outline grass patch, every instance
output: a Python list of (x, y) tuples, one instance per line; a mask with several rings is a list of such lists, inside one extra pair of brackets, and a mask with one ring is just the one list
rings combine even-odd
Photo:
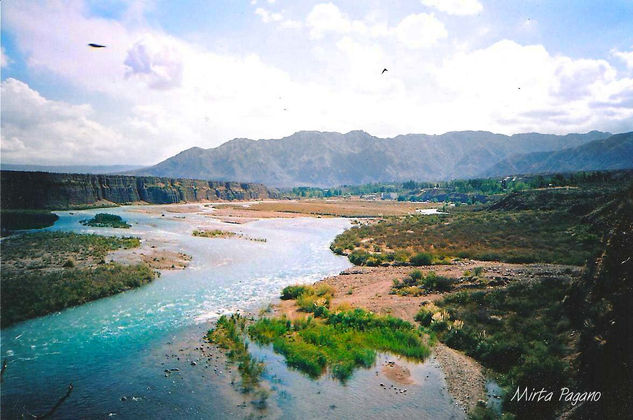
[(97, 213), (92, 219), (88, 219), (80, 221), (82, 225), (94, 227), (103, 227), (120, 228), (127, 229), (131, 227), (127, 222), (123, 220), (120, 216), (106, 213)]
[(237, 363), (241, 378), (241, 387), (243, 392), (249, 392), (255, 389), (259, 384), (261, 376), (264, 371), (264, 364), (254, 359), (248, 351), (248, 344), (245, 339), (246, 319), (238, 314), (234, 314), (229, 317), (224, 315), (219, 318), (215, 328), (209, 331), (206, 337), (210, 342), (215, 344), (219, 347), (228, 350), (227, 355), (230, 360)]
[(408, 322), (388, 316), (379, 316), (360, 309), (356, 309), (327, 314), (321, 318), (309, 318), (292, 322), (284, 318), (262, 318), (248, 328), (248, 333), (253, 340), (261, 344), (272, 344), (274, 351), (284, 355), (287, 364), (298, 369), (314, 379), (329, 371), (334, 377), (343, 381), (350, 377), (355, 368), (372, 366), (375, 361), (377, 351), (389, 352), (420, 360), (428, 357), (429, 351), (424, 344), (417, 329)]
[(196, 237), (217, 238), (236, 238), (248, 240), (258, 242), (267, 242), (266, 238), (251, 238), (235, 232), (213, 229), (215, 230), (193, 230), (192, 235)]
[(219, 230), (218, 228), (213, 230), (194, 230), (192, 235), (197, 237), (216, 238), (221, 238), (234, 237), (237, 235), (235, 232)]

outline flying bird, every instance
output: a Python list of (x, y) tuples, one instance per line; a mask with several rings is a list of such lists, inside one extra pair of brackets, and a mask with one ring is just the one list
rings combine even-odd
[(385, 68), (384, 68), (381, 73), (382, 74), (383, 74), (389, 70)]
[(94, 48), (104, 48), (107, 46), (103, 45), (102, 45), (94, 43), (89, 43), (88, 46)]

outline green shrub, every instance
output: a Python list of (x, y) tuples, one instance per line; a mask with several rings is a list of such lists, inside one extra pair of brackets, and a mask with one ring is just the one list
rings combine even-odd
[(379, 265), (380, 264), (380, 260), (377, 258), (373, 256), (371, 257), (370, 257), (365, 261), (365, 265), (367, 266), (374, 267)]
[[(574, 342), (569, 340), (570, 324), (561, 302), (568, 293), (569, 279), (548, 277), (541, 280), (519, 281), (498, 289), (473, 292), (458, 292), (438, 301), (436, 305), (450, 313), (451, 318), (464, 321), (462, 328), (442, 329), (434, 320), (429, 327), (438, 334), (438, 338), (449, 346), (464, 352), (502, 375), (500, 380), (515, 390), (517, 386), (530, 388), (538, 387), (553, 390), (570, 385), (573, 380), (569, 375), (568, 356), (574, 352)], [(532, 417), (535, 413), (544, 418), (552, 417), (558, 406), (553, 400), (551, 404), (537, 404), (510, 402), (506, 399), (503, 410), (509, 410), (521, 417)]]
[(372, 255), (364, 251), (353, 251), (349, 256), (348, 258), (351, 263), (355, 265), (365, 265), (367, 261), (371, 256)]
[(451, 290), (455, 281), (454, 279), (447, 277), (437, 275), (432, 271), (427, 274), (427, 276), (421, 279), (422, 285), (426, 290), (430, 291), (434, 291), (445, 292)]
[(403, 263), (408, 261), (410, 255), (409, 251), (405, 250), (397, 250), (394, 254), (394, 261), (398, 262)]
[(315, 317), (322, 317), (324, 318), (328, 316), (329, 315), (329, 311), (327, 307), (325, 306), (316, 306), (313, 312)]
[(101, 227), (124, 228), (130, 228), (131, 226), (124, 221), (120, 216), (104, 213), (98, 213), (91, 219), (84, 220), (80, 221), (81, 224), (94, 227)]
[(427, 327), (431, 324), (433, 313), (423, 308), (421, 308), (416, 314), (414, 318), (417, 322), (419, 322), (422, 326)]
[(296, 299), (296, 303), (301, 311), (315, 313), (315, 316), (322, 316), (328, 313), (327, 309), (329, 308), (330, 302), (335, 290), (332, 286), (322, 283), (315, 286), (307, 285), (294, 285), (285, 287), (282, 291), (281, 299), (285, 300), (292, 299)]
[(281, 300), (288, 300), (295, 299), (302, 294), (306, 293), (308, 287), (304, 285), (293, 285), (285, 287), (282, 291), (281, 296)]
[(415, 281), (417, 282), (418, 281), (422, 279), (423, 275), (421, 271), (419, 270), (414, 270), (409, 273), (409, 277)]
[(410, 263), (415, 266), (431, 265), (433, 260), (432, 255), (428, 253), (420, 252), (410, 258)]

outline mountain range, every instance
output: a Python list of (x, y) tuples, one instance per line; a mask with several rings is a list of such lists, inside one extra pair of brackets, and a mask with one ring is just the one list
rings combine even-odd
[(493, 167), (481, 174), (485, 176), (499, 176), (511, 174), (549, 173), (556, 172), (570, 172), (586, 170), (607, 169), (612, 170), (633, 168), (633, 132), (612, 135), (607, 138), (593, 141), (576, 147), (553, 152), (537, 152), (520, 155), (514, 155), (499, 162)]
[(142, 165), (43, 165), (17, 164), (1, 163), (0, 168), (7, 171), (47, 172), (50, 173), (70, 173), (93, 174), (113, 174), (141, 169)]
[(301, 131), (281, 139), (255, 140), (238, 138), (211, 149), (190, 148), (153, 166), (130, 172), (130, 174), (215, 180), (238, 180), (242, 182), (256, 182), (275, 187), (352, 185), (376, 182), (415, 180), (427, 181), (530, 173), (633, 168), (632, 133), (614, 135), (596, 130), (585, 134), (556, 135), (533, 133), (517, 134), (509, 136), (482, 131), (449, 132), (441, 135), (409, 134), (388, 138), (379, 138), (362, 131), (352, 131), (344, 134), (335, 132)]

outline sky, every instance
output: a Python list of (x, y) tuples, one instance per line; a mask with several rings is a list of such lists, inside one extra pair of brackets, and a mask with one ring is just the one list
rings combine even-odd
[[(380, 138), (410, 133), (441, 134), (448, 131), (483, 130), (506, 134), (533, 132), (562, 134), (598, 130), (616, 133), (633, 130), (633, 0), (408, 0), (322, 1), (276, 0), (111, 1), (93, 0), (5, 0), (1, 2), (1, 162), (56, 165), (153, 164), (190, 147), (215, 147), (233, 138), (280, 138), (302, 130), (339, 131), (363, 130)], [(90, 48), (89, 43), (104, 44), (106, 48)]]

